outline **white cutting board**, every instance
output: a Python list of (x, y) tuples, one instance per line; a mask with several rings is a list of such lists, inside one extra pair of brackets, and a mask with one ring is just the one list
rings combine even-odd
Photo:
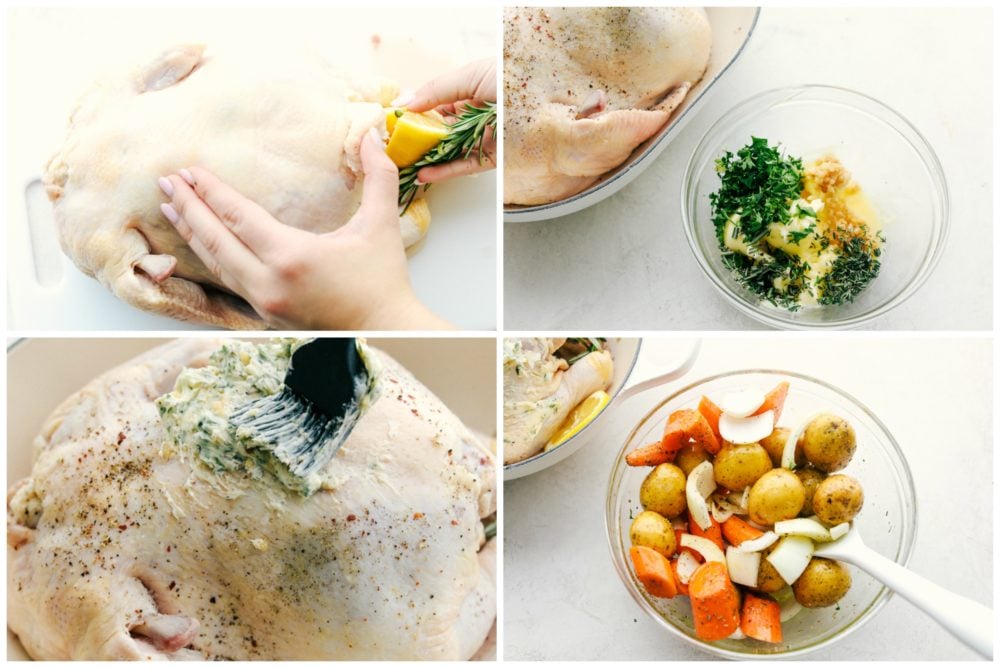
[[(429, 79), (475, 58), (496, 57), (496, 9), (316, 9), (233, 8), (115, 9), (37, 8), (24, 7), (9, 10), (8, 156), (8, 328), (15, 331), (64, 330), (168, 330), (198, 327), (145, 313), (118, 300), (94, 280), (82, 274), (59, 250), (50, 206), (38, 181), (43, 165), (64, 140), (68, 116), (78, 98), (96, 78), (113, 74), (151, 59), (164, 48), (177, 43), (200, 42), (216, 48), (257, 43), (262, 50), (307, 49), (331, 56), (353, 74), (371, 71), (399, 82), (404, 90), (412, 90)], [(494, 330), (496, 323), (496, 171), (433, 187), (428, 195), (433, 219), (428, 236), (410, 259), (411, 278), (418, 295), (432, 310), (464, 329)]]

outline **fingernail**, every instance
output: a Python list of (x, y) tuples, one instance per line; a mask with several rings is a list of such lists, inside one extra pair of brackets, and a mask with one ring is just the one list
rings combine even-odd
[(394, 107), (404, 107), (412, 102), (414, 98), (414, 93), (404, 91), (395, 99), (389, 104)]
[(185, 181), (191, 186), (195, 186), (195, 180), (192, 174), (185, 168), (181, 168), (178, 173), (181, 177)]
[(174, 193), (174, 189), (171, 182), (165, 177), (159, 177), (157, 182), (159, 187), (164, 194), (168, 197), (172, 197)]
[(172, 205), (168, 203), (160, 203), (160, 209), (161, 211), (171, 224), (176, 225), (179, 221), (179, 215)]

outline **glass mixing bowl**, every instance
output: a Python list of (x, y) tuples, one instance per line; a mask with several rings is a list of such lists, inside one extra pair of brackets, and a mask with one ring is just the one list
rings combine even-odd
[[(812, 85), (770, 90), (751, 97), (727, 112), (707, 131), (692, 155), (682, 185), (682, 216), (688, 241), (702, 269), (720, 292), (742, 312), (770, 326), (787, 329), (855, 327), (884, 314), (913, 295), (931, 273), (940, 258), (947, 235), (949, 207), (946, 182), (938, 158), (919, 132), (896, 112), (873, 98), (842, 88)], [(850, 304), (810, 307), (793, 312), (773, 306), (738, 284), (723, 264), (712, 219), (709, 195), (718, 189), (720, 181), (714, 164), (727, 150), (734, 154), (755, 136), (780, 143), (784, 150), (806, 162), (830, 153), (837, 156), (867, 194), (882, 219), (885, 237), (880, 275)]]
[(643, 509), (638, 501), (640, 484), (651, 469), (644, 467), (629, 467), (625, 462), (625, 453), (660, 438), (669, 414), (681, 408), (695, 408), (703, 394), (714, 398), (753, 385), (767, 391), (782, 380), (790, 380), (790, 390), (779, 424), (793, 429), (817, 412), (828, 411), (846, 418), (855, 429), (858, 446), (850, 465), (843, 471), (859, 480), (865, 493), (864, 507), (854, 521), (867, 546), (904, 566), (910, 558), (916, 531), (916, 507), (913, 481), (902, 450), (879, 419), (853, 397), (817, 379), (795, 373), (770, 370), (745, 370), (716, 375), (679, 390), (658, 404), (632, 430), (618, 454), (611, 473), (606, 500), (606, 527), (614, 565), (627, 589), (639, 606), (667, 631), (712, 654), (728, 658), (796, 657), (829, 645), (864, 625), (887, 601), (891, 592), (877, 581), (853, 566), (848, 566), (853, 580), (849, 593), (834, 607), (804, 610), (783, 625), (783, 643), (771, 644), (749, 639), (706, 642), (696, 637), (688, 597), (664, 599), (649, 596), (634, 575), (628, 554), (630, 520)]

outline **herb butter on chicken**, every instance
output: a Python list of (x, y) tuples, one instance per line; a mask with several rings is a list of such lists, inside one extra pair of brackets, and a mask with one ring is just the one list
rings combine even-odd
[(557, 201), (585, 190), (602, 175), (623, 163), (637, 146), (660, 130), (707, 68), (711, 45), (711, 30), (703, 9), (678, 7), (579, 7), (575, 8), (505, 8), (504, 16), (504, 203), (535, 205)]
[(216, 342), (200, 339), (167, 344), (103, 375), (61, 404), (35, 441), (37, 459), (31, 475), (8, 492), (8, 623), (30, 655), (38, 659), (467, 659), (481, 647), (495, 618), (494, 540), (486, 541), (482, 519), (495, 512), (494, 455), (434, 396), (386, 354), (368, 349), (377, 369), (375, 398), (320, 476), (317, 489), (290, 486), (267, 453), (241, 451), (225, 435), (231, 405), (277, 392), (290, 359), (291, 342)]

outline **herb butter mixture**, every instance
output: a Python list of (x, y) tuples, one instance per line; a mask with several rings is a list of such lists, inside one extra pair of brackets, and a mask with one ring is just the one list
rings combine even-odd
[(765, 139), (755, 137), (735, 155), (729, 152), (715, 162), (721, 181), (720, 189), (710, 195), (712, 214), (724, 265), (731, 270), (737, 281), (754, 294), (776, 306), (795, 311), (803, 306), (834, 305), (852, 302), (879, 273), (882, 237), (878, 220), (866, 196), (837, 158), (828, 155), (804, 166), (800, 158), (784, 155)]
[(160, 397), (156, 402), (169, 443), (165, 446), (182, 453), (193, 450), (200, 460), (214, 471), (243, 471), (255, 479), (275, 479), (287, 488), (305, 495), (313, 494), (323, 484), (318, 473), (301, 477), (292, 472), (287, 464), (276, 456), (276, 445), (230, 424), (230, 417), (235, 410), (260, 398), (276, 394), (281, 391), (293, 352), (304, 340), (285, 339), (257, 344), (235, 340), (226, 343), (210, 357), (208, 365), (200, 368), (187, 368), (179, 375), (173, 391)]

